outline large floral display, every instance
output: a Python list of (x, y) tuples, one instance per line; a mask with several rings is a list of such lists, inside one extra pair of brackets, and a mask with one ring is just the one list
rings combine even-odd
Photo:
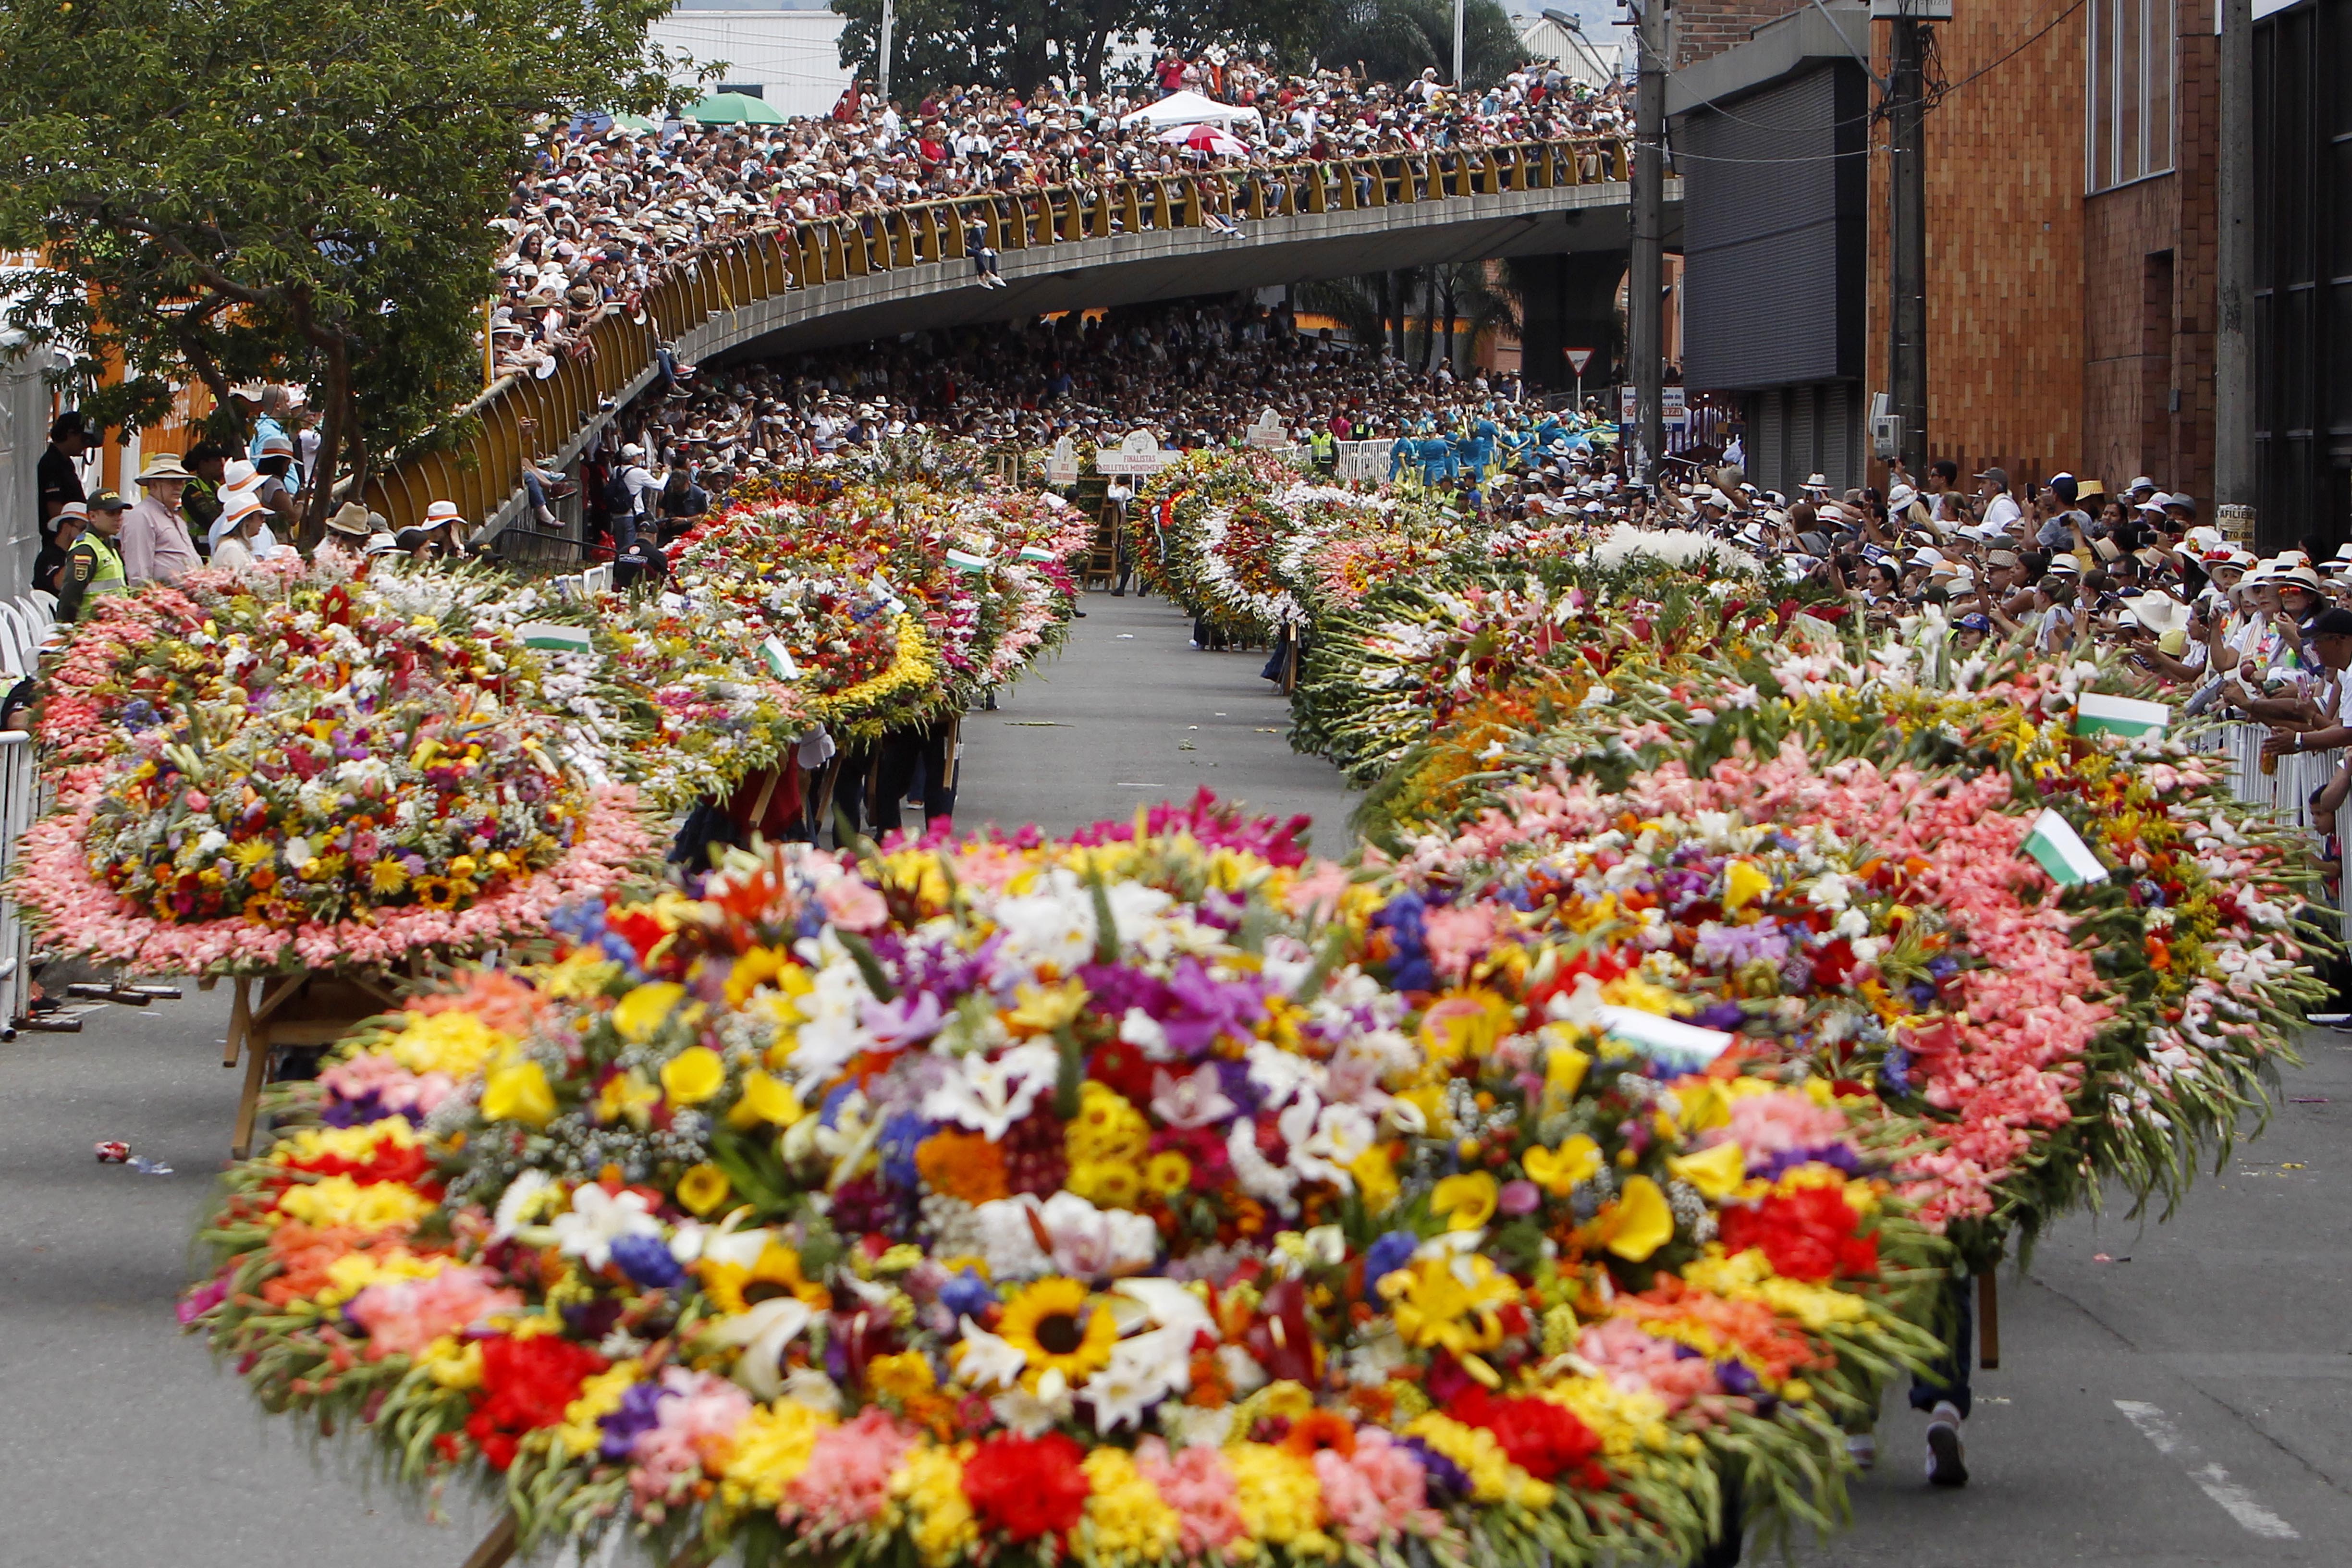
[(1718, 1473), (1736, 1468), (1760, 1518), (1824, 1526), (1836, 1517), (1843, 1424), (1867, 1419), (1884, 1379), (1933, 1353), (1916, 1303), (1942, 1254), (1902, 1193), (1919, 1126), (1795, 1056), (1755, 1056), (1675, 1016), (1686, 1004), (1630, 932), (1517, 927), (1499, 904), (1439, 906), (1306, 858), (1287, 829), (1201, 803), (1053, 841), (973, 839), (857, 860), (802, 849), (737, 855), (699, 900), (593, 906), (562, 921), (571, 950), (541, 967), (479, 973), (357, 1036), (313, 1084), (288, 1086), (277, 1146), (236, 1168), (205, 1233), (219, 1265), (183, 1310), (271, 1407), (366, 1435), (413, 1483), (458, 1471), (494, 1483), (528, 1539), (631, 1531), (658, 1552), (962, 1562), (1018, 1551), (1108, 1562), (1684, 1562), (1718, 1528)]
[(695, 533), (671, 590), (580, 599), (485, 568), (357, 559), (333, 549), (239, 574), (205, 571), (94, 603), (47, 679), (40, 733), (59, 765), (57, 810), (28, 835), (16, 892), (52, 945), (143, 973), (253, 973), (450, 958), (542, 931), (551, 910), (648, 865), (668, 816), (765, 771), (792, 766), (796, 743), (824, 726), (868, 736), (952, 711), (1055, 647), (1072, 606), (1066, 566), (1087, 531), (1068, 508), (988, 488), (958, 496), (905, 479), (786, 476), (798, 499), (727, 509)]
[[(661, 771), (668, 756), (659, 729), (621, 718), (631, 710), (607, 681), (571, 692), (562, 658), (530, 647), (524, 628), (541, 607), (480, 572), (365, 572), (330, 552), (316, 564), (291, 563), (247, 577), (211, 572), (100, 601), (74, 636), (52, 678), (40, 731), (62, 763), (57, 809), (27, 833), (15, 890), (51, 943), (148, 973), (212, 973), (401, 963), (418, 952), (475, 949), (538, 931), (556, 905), (613, 883), (653, 847), (632, 781)], [(786, 711), (788, 693), (765, 700)]]

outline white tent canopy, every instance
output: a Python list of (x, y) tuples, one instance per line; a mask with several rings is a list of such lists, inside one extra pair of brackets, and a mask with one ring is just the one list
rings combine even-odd
[(1262, 117), (1255, 109), (1223, 103), (1189, 90), (1180, 90), (1123, 118), (1122, 124), (1132, 125), (1139, 122), (1156, 130), (1169, 127), (1204, 124), (1228, 128), (1238, 123), (1262, 124)]

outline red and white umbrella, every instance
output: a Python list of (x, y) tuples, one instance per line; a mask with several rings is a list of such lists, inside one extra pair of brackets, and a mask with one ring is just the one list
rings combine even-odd
[(1244, 155), (1248, 150), (1246, 144), (1219, 128), (1205, 124), (1173, 127), (1160, 133), (1158, 140), (1167, 144), (1180, 144), (1193, 151), (1229, 156)]

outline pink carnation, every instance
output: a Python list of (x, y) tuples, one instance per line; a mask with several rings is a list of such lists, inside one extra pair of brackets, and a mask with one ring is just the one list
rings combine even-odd
[(1329, 1448), (1318, 1450), (1312, 1458), (1327, 1510), (1340, 1533), (1358, 1545), (1370, 1546), (1401, 1533), (1432, 1534), (1440, 1527), (1441, 1517), (1426, 1506), (1424, 1468), (1416, 1454), (1377, 1427), (1360, 1428), (1352, 1457)]
[(630, 1449), (633, 1463), (629, 1481), (639, 1504), (678, 1500), (686, 1487), (705, 1472), (721, 1469), (732, 1453), (735, 1434), (751, 1412), (751, 1399), (737, 1385), (714, 1374), (672, 1367), (665, 1373), (656, 1425), (637, 1435)]
[(1205, 1447), (1188, 1447), (1171, 1456), (1161, 1439), (1150, 1436), (1137, 1446), (1134, 1457), (1139, 1469), (1179, 1516), (1182, 1553), (1191, 1557), (1220, 1550), (1246, 1533), (1239, 1510), (1235, 1481), (1220, 1451)]
[(373, 1361), (396, 1352), (415, 1355), (436, 1339), (476, 1327), (496, 1313), (522, 1311), (525, 1302), (520, 1291), (495, 1284), (495, 1277), (480, 1268), (462, 1265), (450, 1267), (427, 1279), (389, 1280), (364, 1288), (346, 1305), (346, 1313), (368, 1332), (368, 1358)]
[(789, 1485), (779, 1517), (789, 1523), (795, 1514), (818, 1529), (833, 1530), (866, 1524), (877, 1517), (887, 1500), (890, 1478), (916, 1436), (880, 1407), (870, 1406), (853, 1420), (827, 1430), (819, 1437), (806, 1468)]

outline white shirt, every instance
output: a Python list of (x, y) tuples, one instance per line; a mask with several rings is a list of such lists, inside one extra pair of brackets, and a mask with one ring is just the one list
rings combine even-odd
[(2022, 518), (2022, 509), (2011, 495), (2004, 491), (1993, 499), (1986, 507), (1982, 521), (1985, 526), (2007, 529)]

